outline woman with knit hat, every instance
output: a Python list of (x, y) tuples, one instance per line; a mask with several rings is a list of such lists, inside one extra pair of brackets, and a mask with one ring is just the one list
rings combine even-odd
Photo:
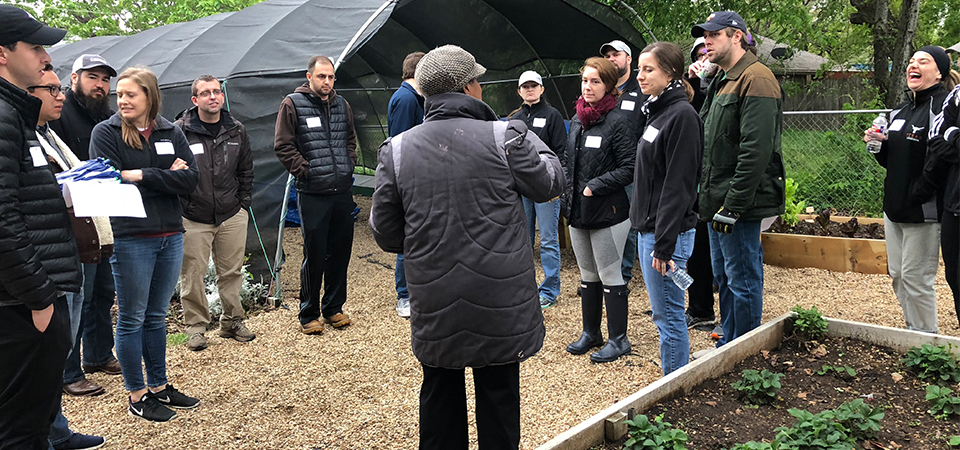
[(581, 337), (565, 349), (576, 356), (604, 344), (600, 326), (603, 304), (607, 307), (608, 339), (602, 349), (590, 355), (593, 362), (611, 362), (630, 352), (631, 346), (626, 334), (628, 290), (620, 270), (620, 261), (630, 228), (629, 215), (630, 204), (624, 188), (633, 180), (636, 146), (628, 119), (616, 108), (618, 71), (615, 65), (603, 58), (595, 57), (586, 60), (581, 70), (581, 95), (576, 104), (576, 113), (571, 122), (565, 157), (560, 159), (564, 166), (567, 184), (561, 201), (561, 210), (570, 225), (570, 236), (581, 274), (581, 295), (583, 330)]

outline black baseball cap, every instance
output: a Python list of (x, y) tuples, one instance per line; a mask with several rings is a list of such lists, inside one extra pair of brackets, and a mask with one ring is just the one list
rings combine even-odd
[(691, 31), (692, 37), (702, 37), (705, 31), (718, 31), (730, 27), (739, 29), (745, 33), (747, 32), (746, 24), (742, 17), (737, 13), (732, 11), (719, 11), (711, 14), (707, 19), (705, 23), (694, 26)]
[(0, 45), (7, 45), (22, 41), (30, 44), (41, 45), (54, 45), (64, 38), (66, 30), (50, 27), (42, 24), (21, 8), (7, 4), (0, 4)]

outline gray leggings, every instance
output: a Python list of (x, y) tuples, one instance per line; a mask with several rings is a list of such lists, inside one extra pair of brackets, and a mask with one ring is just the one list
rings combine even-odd
[(619, 286), (624, 284), (621, 268), (621, 262), (624, 248), (630, 228), (630, 221), (626, 220), (610, 227), (593, 230), (588, 230), (569, 227), (570, 235), (572, 244), (581, 274), (581, 280), (585, 282), (594, 282), (601, 281), (604, 286)]

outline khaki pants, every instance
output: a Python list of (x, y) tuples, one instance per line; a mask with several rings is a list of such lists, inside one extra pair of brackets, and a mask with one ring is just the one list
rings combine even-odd
[(184, 240), (183, 263), (181, 273), (181, 300), (184, 312), (184, 321), (187, 334), (204, 333), (211, 320), (205, 291), (204, 278), (208, 268), (211, 250), (217, 275), (217, 283), (222, 309), (221, 322), (225, 322), (244, 319), (244, 312), (239, 296), (242, 282), (241, 269), (243, 264), (248, 220), (248, 212), (241, 208), (237, 214), (219, 225), (205, 224), (183, 218), (183, 225), (185, 229)]

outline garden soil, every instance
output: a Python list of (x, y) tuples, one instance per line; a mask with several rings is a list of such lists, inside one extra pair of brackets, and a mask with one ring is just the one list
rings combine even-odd
[[(106, 387), (107, 394), (88, 398), (65, 397), (62, 407), (74, 431), (105, 436), (111, 449), (416, 449), (418, 444), (418, 411), (421, 368), (411, 351), (409, 321), (396, 316), (393, 267), (396, 257), (378, 249), (366, 221), (371, 199), (355, 197), (361, 207), (348, 274), (348, 299), (344, 309), (353, 318), (353, 326), (335, 330), (328, 326), (322, 336), (302, 336), (297, 319), (301, 235), (297, 229), (288, 229), (284, 241), (287, 263), (281, 269), (283, 308), (254, 314), (246, 323), (259, 337), (246, 344), (220, 338), (215, 331), (206, 333), (211, 347), (196, 353), (179, 344), (167, 347), (168, 380), (180, 390), (203, 400), (198, 409), (180, 412), (174, 421), (157, 425), (127, 416), (122, 377), (93, 374), (87, 378)], [(646, 311), (651, 309), (638, 266), (631, 284), (628, 336), (633, 349), (630, 355), (608, 364), (593, 364), (587, 355), (573, 356), (563, 349), (580, 335), (581, 325), (580, 302), (575, 293), (579, 275), (571, 248), (562, 250), (561, 292), (558, 305), (543, 311), (547, 332), (542, 351), (521, 365), (521, 449), (532, 449), (661, 377), (657, 331)], [(796, 305), (817, 306), (826, 316), (902, 328), (903, 317), (887, 276), (765, 266), (764, 322), (774, 319)], [(941, 333), (960, 336), (952, 299), (941, 268), (936, 281)], [(691, 351), (711, 348), (715, 345), (707, 332), (691, 330)], [(471, 448), (476, 448), (472, 378), (468, 369), (467, 382), (471, 428)], [(739, 426), (740, 418), (727, 418), (728, 426)]]

